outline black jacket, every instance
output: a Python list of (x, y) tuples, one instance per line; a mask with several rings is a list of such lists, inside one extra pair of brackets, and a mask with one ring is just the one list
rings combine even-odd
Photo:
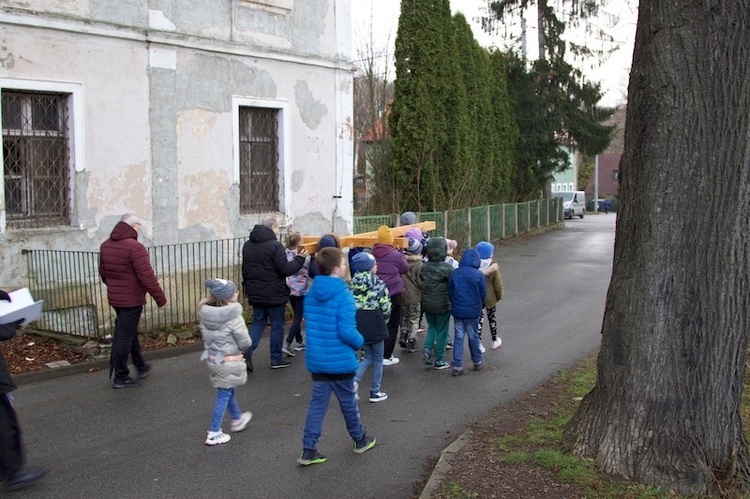
[(249, 240), (243, 245), (242, 273), (245, 292), (250, 305), (264, 307), (283, 305), (289, 300), (290, 291), (286, 283), (286, 277), (295, 273), (301, 269), (305, 261), (305, 256), (296, 256), (292, 261), (288, 261), (284, 246), (276, 240), (276, 235), (271, 229), (261, 225), (256, 225), (251, 232)]
[(356, 318), (357, 328), (364, 338), (366, 344), (374, 344), (384, 340), (389, 336), (387, 324), (382, 312), (378, 309), (374, 310), (357, 309)]
[[(16, 389), (16, 385), (10, 373), (7, 368), (3, 354), (0, 351), (0, 394), (6, 394)], [(7, 340), (11, 338), (16, 334), (19, 325), (16, 323), (6, 324), (0, 325), (0, 340)]]

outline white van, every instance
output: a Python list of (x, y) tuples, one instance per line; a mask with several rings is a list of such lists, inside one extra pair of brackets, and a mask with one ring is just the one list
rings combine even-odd
[(584, 191), (572, 191), (570, 192), (560, 192), (553, 194), (557, 197), (562, 198), (563, 202), (564, 218), (569, 218), (571, 219), (575, 216), (579, 216), (581, 219), (584, 218), (586, 201)]

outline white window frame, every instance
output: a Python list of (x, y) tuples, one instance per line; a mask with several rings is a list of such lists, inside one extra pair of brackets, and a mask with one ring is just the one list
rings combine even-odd
[(278, 117), (279, 157), (278, 161), (279, 177), (279, 206), (286, 219), (291, 220), (293, 216), (291, 201), (292, 156), (290, 135), (291, 131), (291, 106), (288, 101), (255, 99), (238, 96), (232, 96), (232, 129), (233, 137), (232, 144), (233, 166), (232, 179), (233, 183), (240, 184), (240, 159), (239, 155), (240, 143), (239, 137), (240, 133), (240, 107), (253, 107), (278, 110)]
[[(85, 153), (83, 101), (84, 97), (83, 84), (78, 82), (66, 82), (5, 78), (0, 77), (0, 91), (9, 90), (24, 92), (46, 92), (69, 95), (67, 103), (69, 123), (68, 122), (69, 142), (69, 206), (71, 206), (70, 225), (75, 225), (75, 214), (72, 209), (75, 205), (74, 200), (75, 196), (74, 187), (75, 183), (74, 172), (82, 172), (85, 168)], [(0, 233), (5, 233), (7, 229), (7, 216), (5, 208), (4, 189), (4, 168), (0, 172), (0, 183), (3, 187), (0, 191), (0, 203), (2, 207), (0, 211)], [(4, 164), (4, 159), (0, 148), (0, 164)], [(34, 229), (37, 230), (48, 230), (52, 228)]]

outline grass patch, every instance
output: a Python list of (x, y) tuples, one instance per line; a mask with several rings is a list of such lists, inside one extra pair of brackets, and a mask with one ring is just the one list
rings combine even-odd
[(453, 499), (474, 499), (478, 497), (477, 493), (468, 491), (464, 491), (462, 487), (458, 483), (454, 482), (451, 482), (444, 486), (442, 491), (446, 498)]

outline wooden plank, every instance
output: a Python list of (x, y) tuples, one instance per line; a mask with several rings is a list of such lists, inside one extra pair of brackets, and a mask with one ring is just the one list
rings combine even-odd
[[(393, 245), (397, 248), (408, 248), (408, 243), (407, 238), (403, 236), (410, 228), (418, 228), (424, 231), (434, 230), (436, 226), (435, 220), (423, 222), (391, 228), (394, 239)], [(377, 231), (371, 231), (369, 232), (340, 237), (342, 247), (371, 247), (377, 243)], [(307, 251), (311, 255), (317, 252), (317, 243), (322, 236), (302, 236), (300, 245), (297, 248), (304, 247)]]

